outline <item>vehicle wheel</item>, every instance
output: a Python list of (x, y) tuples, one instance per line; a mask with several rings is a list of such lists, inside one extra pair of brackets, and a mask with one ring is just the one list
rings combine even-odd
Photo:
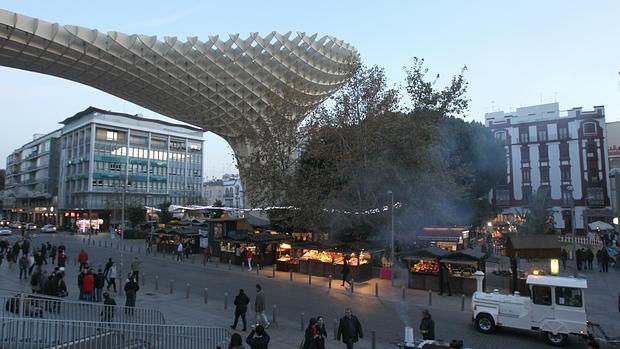
[(495, 328), (495, 324), (493, 318), (488, 314), (479, 314), (476, 319), (475, 323), (478, 331), (484, 333), (489, 333), (493, 332)]
[(566, 344), (567, 339), (567, 335), (562, 333), (554, 334), (550, 332), (546, 332), (544, 333), (546, 341), (550, 344), (554, 346), (562, 346)]

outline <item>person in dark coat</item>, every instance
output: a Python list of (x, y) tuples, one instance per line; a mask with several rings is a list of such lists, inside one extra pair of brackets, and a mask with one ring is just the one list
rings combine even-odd
[(319, 349), (320, 336), (319, 335), (317, 325), (317, 318), (310, 318), (309, 323), (305, 331), (303, 344), (302, 349)]
[(235, 317), (233, 325), (231, 325), (231, 329), (235, 330), (240, 316), (243, 323), (243, 327), (242, 331), (246, 331), (247, 325), (246, 319), (247, 307), (250, 301), (249, 297), (245, 294), (243, 289), (240, 289), (239, 294), (235, 298), (234, 302), (235, 308)]
[(350, 273), (350, 268), (348, 264), (348, 259), (346, 256), (343, 261), (342, 274), (342, 285), (340, 286), (345, 286), (345, 282), (347, 282), (351, 287), (351, 283), (348, 277)]
[(319, 335), (318, 348), (319, 349), (325, 349), (325, 341), (328, 336), (327, 331), (325, 327), (325, 321), (323, 317), (324, 316), (317, 316), (317, 322), (316, 327)]
[(585, 253), (588, 267), (589, 271), (593, 269), (593, 266), (594, 254), (590, 248), (589, 247)]
[(428, 310), (423, 310), (422, 313), (422, 319), (420, 323), (420, 327), (419, 328), (421, 333), (424, 340), (434, 340), (435, 338), (434, 327), (434, 321), (431, 316)]
[(94, 282), (95, 290), (95, 300), (96, 302), (100, 302), (103, 300), (102, 297), (103, 288), (105, 284), (105, 277), (101, 269), (99, 268), (97, 273), (95, 276), (95, 284)]
[(345, 308), (345, 316), (340, 319), (338, 328), (337, 333), (337, 340), (342, 340), (342, 342), (346, 344), (346, 349), (354, 349), (354, 343), (358, 342), (360, 338), (363, 338), (363, 334), (361, 325), (357, 317), (352, 314), (352, 310), (349, 308)]
[(440, 291), (439, 295), (443, 295), (443, 294), (447, 289), (448, 295), (449, 296), (451, 296), (451, 292), (448, 268), (445, 264), (441, 264), (440, 269)]
[(582, 253), (581, 249), (577, 249), (575, 253), (576, 257), (576, 261), (577, 267), (578, 270), (582, 270), (583, 257), (583, 253)]
[(608, 253), (606, 248), (604, 248), (602, 249), (601, 258), (602, 272), (608, 272), (609, 263), (610, 261), (610, 257)]
[(124, 287), (124, 289), (126, 296), (126, 302), (125, 306), (127, 307), (125, 310), (126, 314), (133, 315), (133, 309), (130, 308), (135, 307), (137, 291), (139, 290), (139, 286), (131, 274), (129, 274), (128, 279)]
[(246, 343), (250, 346), (251, 349), (268, 349), (268, 345), (270, 340), (270, 336), (267, 333), (262, 325), (257, 325), (248, 335), (246, 339)]
[(109, 293), (104, 291), (103, 295), (104, 301), (104, 308), (101, 314), (101, 321), (104, 322), (110, 322), (113, 320), (114, 316), (115, 306), (117, 305), (114, 299), (110, 297)]
[(566, 263), (568, 258), (568, 254), (566, 250), (564, 249), (562, 249), (561, 256), (562, 266), (565, 271), (566, 269)]

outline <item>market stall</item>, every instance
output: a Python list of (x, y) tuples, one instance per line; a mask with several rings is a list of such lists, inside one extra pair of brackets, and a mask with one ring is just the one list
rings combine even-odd
[(472, 249), (466, 249), (448, 253), (440, 257), (440, 262), (446, 266), (448, 271), (450, 288), (451, 292), (458, 294), (472, 295), (476, 290), (476, 280), (473, 275), (477, 271), (479, 270), (484, 272), (485, 264), (485, 254), (480, 251)]
[(426, 227), (416, 234), (416, 238), (418, 246), (430, 246), (451, 251), (467, 248), (469, 237), (469, 229), (458, 227)]
[(185, 230), (181, 231), (173, 229), (161, 229), (152, 233), (154, 242), (155, 242), (157, 252), (162, 253), (176, 253), (179, 243), (182, 243), (184, 248), (189, 248), (192, 253), (198, 253), (200, 244), (200, 236), (197, 231), (190, 230), (186, 231)]
[(535, 269), (548, 273), (551, 259), (560, 259), (562, 248), (557, 236), (544, 234), (528, 235), (523, 235), (509, 234), (507, 238), (506, 247), (507, 254), (510, 259), (510, 270), (512, 278), (511, 283), (511, 291), (518, 291), (525, 295), (529, 295), (529, 289), (526, 285), (527, 275)]
[(407, 256), (403, 257), (403, 260), (408, 262), (409, 275), (408, 280), (408, 288), (439, 291), (440, 287), (439, 281), (440, 265), (440, 258), (448, 253), (446, 250), (430, 246), (432, 247), (420, 248), (415, 250)]
[(293, 241), (289, 236), (282, 234), (270, 232), (260, 232), (242, 233), (231, 234), (221, 238), (220, 247), (220, 261), (223, 263), (229, 263), (240, 265), (243, 261), (244, 251), (252, 251), (254, 264), (258, 264), (262, 266), (275, 264), (279, 246), (283, 243), (289, 243)]

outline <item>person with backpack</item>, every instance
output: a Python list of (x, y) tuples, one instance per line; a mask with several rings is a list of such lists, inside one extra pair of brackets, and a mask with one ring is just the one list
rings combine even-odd
[(133, 307), (135, 307), (136, 299), (137, 292), (139, 291), (139, 286), (132, 274), (131, 273), (128, 275), (128, 279), (124, 287), (126, 298), (126, 302), (125, 307), (126, 305), (125, 313), (129, 315), (133, 315)]
[(268, 349), (268, 345), (270, 340), (270, 336), (267, 333), (262, 325), (257, 325), (249, 334), (246, 339), (246, 343), (250, 346), (251, 349)]
[(247, 307), (250, 301), (249, 297), (245, 294), (243, 289), (240, 289), (239, 294), (235, 298), (234, 302), (235, 308), (235, 317), (233, 325), (231, 325), (231, 329), (235, 330), (238, 323), (239, 317), (241, 317), (243, 325), (242, 331), (246, 331), (247, 325), (246, 319)]

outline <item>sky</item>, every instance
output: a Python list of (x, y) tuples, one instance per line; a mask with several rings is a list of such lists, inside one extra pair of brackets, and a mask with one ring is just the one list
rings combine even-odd
[[(424, 58), (432, 76), (440, 73), (439, 86), (465, 66), (471, 102), (465, 120), (483, 121), (485, 112), (501, 110), (508, 111), (523, 106), (558, 101), (562, 110), (582, 106), (586, 111), (597, 105), (605, 105), (607, 121), (620, 121), (620, 25), (617, 20), (620, 10), (620, 1), (479, 1), (416, 1), (318, 0), (302, 2), (284, 1), (118, 1), (114, 0), (87, 2), (66, 1), (0, 0), (0, 8), (63, 25), (77, 25), (105, 32), (110, 31), (159, 36), (176, 36), (181, 40), (194, 35), (205, 41), (211, 35), (218, 35), (225, 40), (229, 34), (238, 33), (244, 39), (253, 31), (265, 36), (272, 31), (332, 35), (357, 47), (364, 65), (383, 67), (391, 85), (404, 86), (404, 66), (410, 66), (414, 56)], [(58, 122), (90, 106), (114, 111), (160, 118), (165, 117), (87, 86), (45, 75), (0, 67), (0, 118), (3, 128), (0, 140), (0, 168), (4, 168), (7, 155), (32, 139), (32, 134), (49, 132), (59, 127)], [(218, 136), (207, 131), (205, 135), (205, 177), (209, 178), (237, 172), (230, 147)]]

